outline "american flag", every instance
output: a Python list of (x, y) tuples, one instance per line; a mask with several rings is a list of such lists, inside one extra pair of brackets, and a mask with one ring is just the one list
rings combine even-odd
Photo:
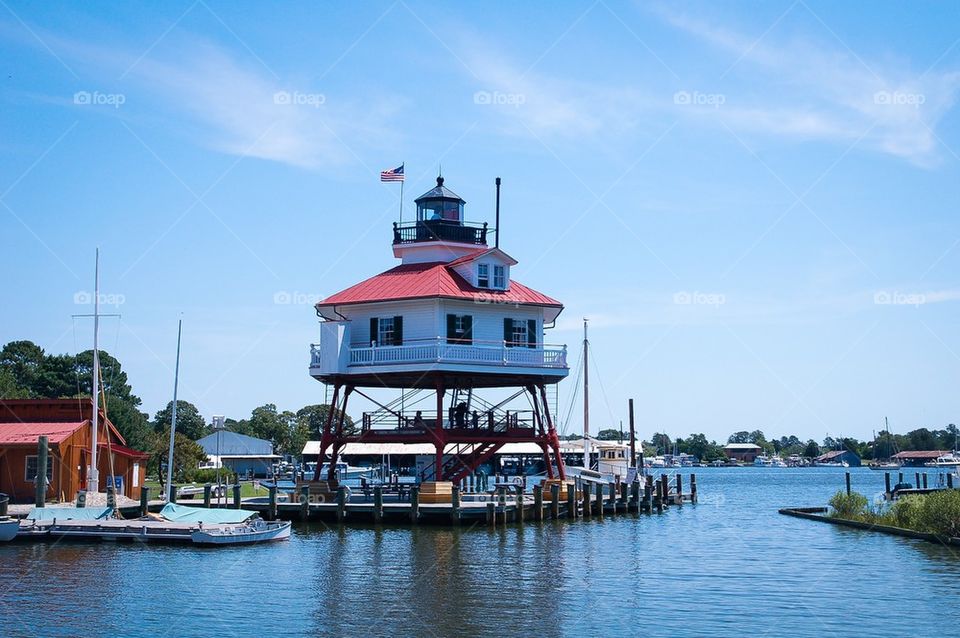
[(395, 181), (404, 182), (404, 164), (396, 168), (382, 171), (380, 177), (381, 182), (397, 182)]

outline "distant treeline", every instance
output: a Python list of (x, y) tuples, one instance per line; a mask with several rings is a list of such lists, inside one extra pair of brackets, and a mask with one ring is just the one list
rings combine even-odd
[[(886, 459), (900, 451), (921, 450), (953, 450), (957, 439), (958, 429), (956, 425), (950, 424), (941, 430), (930, 430), (926, 428), (919, 428), (902, 435), (882, 431), (878, 432), (876, 440), (861, 441), (850, 437), (836, 438), (828, 437), (819, 443), (812, 439), (804, 441), (793, 435), (768, 440), (761, 430), (740, 431), (730, 435), (725, 443), (708, 440), (704, 433), (692, 434), (685, 438), (673, 438), (663, 433), (655, 433), (649, 441), (643, 441), (644, 455), (658, 455), (675, 452), (690, 454), (706, 462), (724, 458), (723, 447), (728, 443), (751, 443), (759, 445), (767, 455), (778, 454), (784, 456), (796, 455), (813, 458), (831, 450), (849, 450), (855, 452), (863, 459)], [(603, 440), (620, 440), (623, 434), (620, 430), (606, 429), (598, 433), (597, 438)], [(573, 439), (579, 435), (570, 435)]]

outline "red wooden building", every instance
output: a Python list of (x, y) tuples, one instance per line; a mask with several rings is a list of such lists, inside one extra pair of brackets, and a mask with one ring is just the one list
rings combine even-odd
[[(34, 499), (37, 470), (37, 444), (40, 436), (47, 436), (49, 441), (48, 482), (47, 499), (54, 501), (72, 501), (79, 490), (85, 489), (91, 446), (91, 423), (93, 403), (90, 398), (25, 400), (0, 399), (0, 492), (8, 494), (13, 502), (29, 502)], [(98, 438), (98, 467), (103, 491), (112, 473), (115, 478), (117, 493), (138, 500), (145, 477), (148, 454), (128, 448), (123, 438), (101, 411)], [(111, 474), (111, 458), (108, 452), (112, 453), (113, 469)]]

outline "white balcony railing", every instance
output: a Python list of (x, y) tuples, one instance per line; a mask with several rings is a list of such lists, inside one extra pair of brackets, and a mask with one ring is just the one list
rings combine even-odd
[[(349, 346), (348, 367), (430, 363), (449, 363), (546, 368), (567, 368), (567, 351), (565, 346), (538, 344), (534, 347), (523, 344), (508, 347), (506, 342), (475, 342), (471, 344), (449, 343), (443, 338), (421, 340), (397, 346)], [(322, 349), (317, 345), (311, 345), (312, 366), (320, 365)]]

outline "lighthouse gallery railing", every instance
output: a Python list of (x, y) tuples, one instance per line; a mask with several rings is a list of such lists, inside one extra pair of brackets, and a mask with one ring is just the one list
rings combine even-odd
[[(568, 367), (566, 346), (556, 346), (541, 344), (531, 347), (526, 343), (507, 346), (507, 342), (474, 342), (470, 344), (450, 343), (444, 338), (421, 340), (397, 346), (350, 346), (349, 366), (369, 366), (440, 362), (509, 366), (560, 368)], [(311, 348), (313, 364), (318, 364), (320, 359), (320, 347), (314, 344)]]

